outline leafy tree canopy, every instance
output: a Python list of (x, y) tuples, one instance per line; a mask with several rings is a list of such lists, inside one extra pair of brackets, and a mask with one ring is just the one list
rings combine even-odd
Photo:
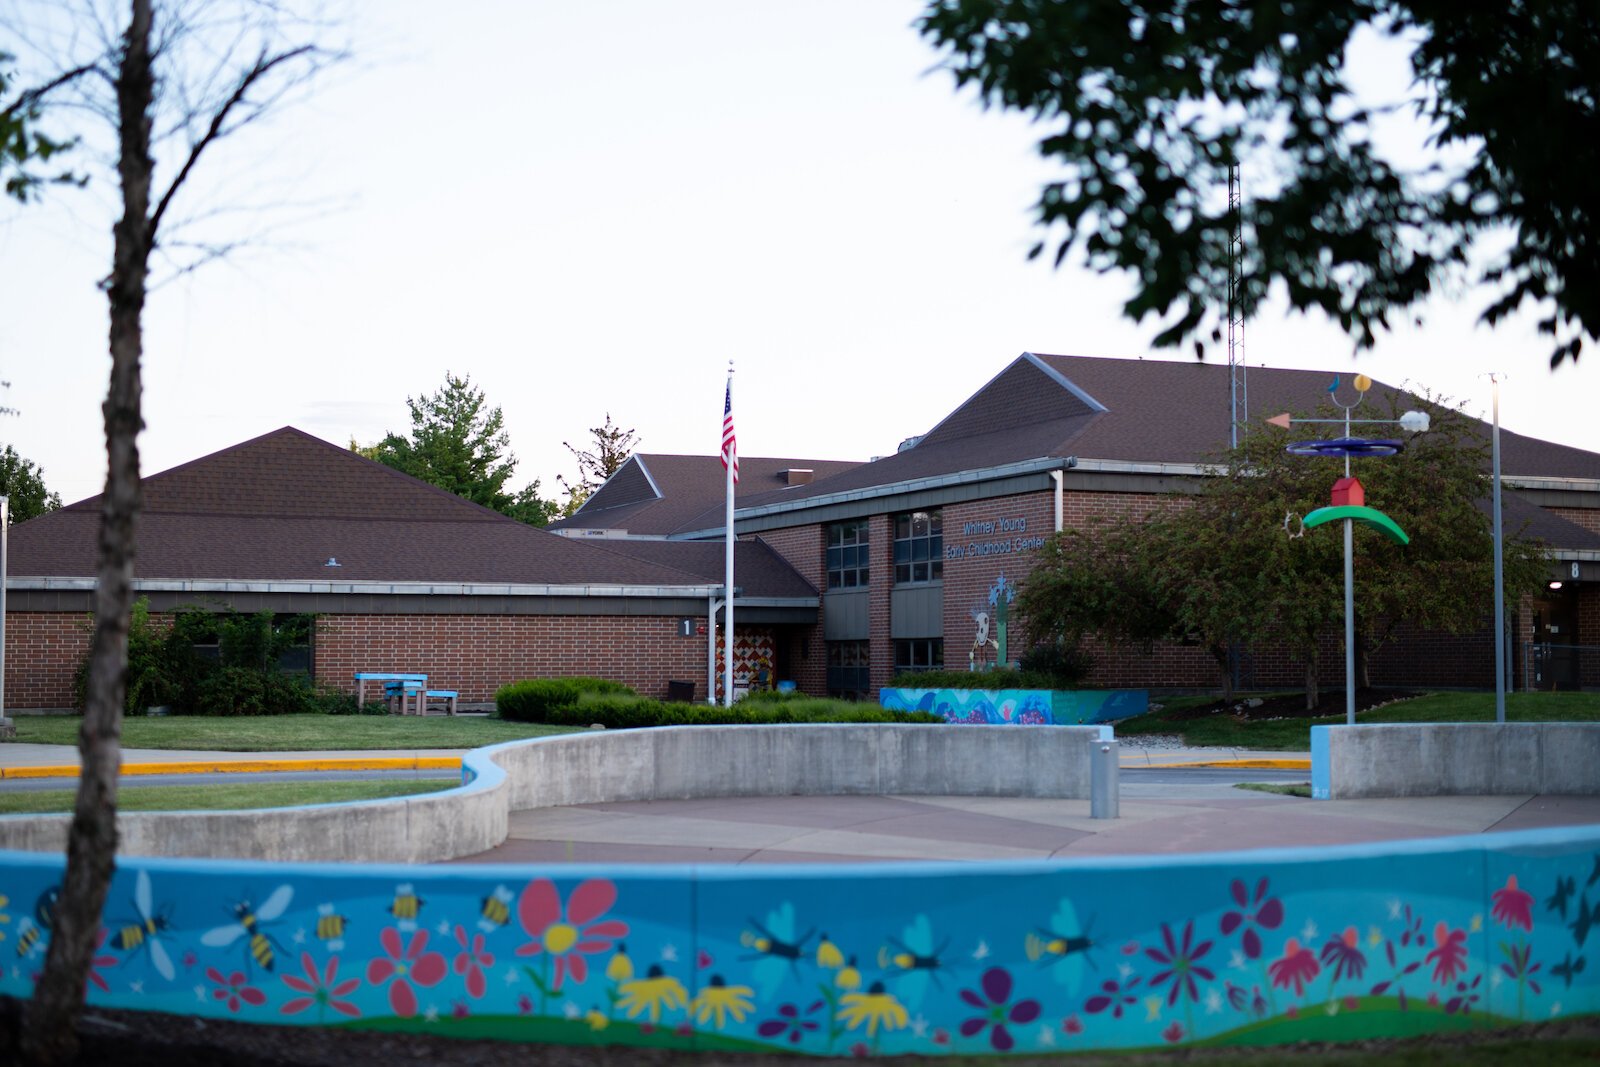
[(56, 140), (39, 130), (44, 101), (51, 91), (60, 88), (86, 72), (81, 68), (64, 73), (47, 85), (15, 92), (15, 79), (11, 72), (12, 55), (0, 50), (0, 175), (4, 180), (5, 194), (23, 203), (36, 196), (40, 186), (47, 183), (83, 184), (84, 179), (67, 171), (41, 175), (34, 165), (48, 163), (52, 157), (73, 147), (76, 139)]
[[(1306, 666), (1308, 699), (1314, 703), (1319, 642), (1339, 631), (1343, 617), (1343, 542), (1337, 525), (1305, 531), (1299, 520), (1329, 502), (1332, 484), (1344, 473), (1342, 461), (1286, 455), (1287, 432), (1271, 427), (1250, 435), (1185, 503), (1175, 497), (1141, 523), (1065, 532), (1048, 544), (1040, 565), (1021, 585), (1018, 604), (1036, 641), (1096, 635), (1112, 644), (1150, 646), (1161, 640), (1200, 644), (1224, 667), (1230, 644), (1285, 643)], [(1393, 518), (1412, 539), (1403, 547), (1358, 524), (1355, 533), (1355, 587), (1358, 670), (1364, 671), (1366, 655), (1393, 638), (1401, 624), (1457, 634), (1485, 625), (1492, 601), (1493, 547), (1489, 516), (1486, 446), (1477, 423), (1452, 408), (1429, 404), (1433, 427), (1395, 457), (1357, 460), (1351, 470), (1364, 486), (1367, 503)], [(1506, 529), (1504, 571), (1508, 598), (1536, 591), (1547, 569), (1540, 546), (1510, 528)], [(1394, 412), (1363, 411), (1366, 417), (1398, 417)]]
[[(1199, 356), (1227, 310), (1231, 220), (1223, 194), (1231, 165), (1242, 163), (1259, 176), (1244, 212), (1241, 312), (1248, 317), (1278, 282), (1295, 310), (1321, 309), (1365, 349), (1391, 317), (1475, 271), (1494, 293), (1481, 318), (1491, 325), (1527, 302), (1554, 341), (1552, 365), (1577, 354), (1600, 328), (1600, 191), (1591, 178), (1600, 168), (1600, 7), (1591, 0), (1510, 0), (1497, 4), (1418, 0), (931, 0), (916, 25), (942, 51), (958, 85), (975, 87), (986, 104), (1030, 113), (1043, 131), (1040, 154), (1061, 164), (1063, 175), (1045, 186), (1037, 206), (1039, 224), (1056, 235), (1033, 247), (1035, 257), (1054, 239), (1056, 264), (1077, 248), (1096, 271), (1129, 271), (1138, 283), (1123, 313), (1137, 322), (1152, 314), (1168, 319), (1154, 343), (1170, 346), (1194, 339)], [(1344, 67), (1353, 36), (1365, 29), (1413, 43), (1409, 99), (1370, 108), (1351, 94)], [(1426, 125), (1432, 157), (1414, 168), (1384, 157), (1372, 140), (1375, 119), (1407, 109)]]
[(390, 433), (372, 449), (362, 449), (352, 440), (353, 449), (382, 463), (479, 504), (533, 525), (546, 525), (557, 511), (555, 503), (538, 498), (538, 479), (515, 494), (505, 488), (517, 465), (499, 406), (489, 407), (482, 390), (471, 386), (469, 377), (457, 377), (447, 371), (444, 386), (436, 393), (407, 401), (413, 426), (409, 438)]
[(9, 510), (11, 521), (22, 522), (61, 507), (62, 502), (58, 494), (48, 490), (44, 482), (42, 469), (31, 461), (19, 455), (12, 446), (7, 445), (0, 454), (0, 494), (9, 497)]
[(563, 442), (564, 446), (576, 459), (578, 470), (577, 480), (571, 482), (558, 474), (557, 479), (567, 491), (568, 498), (561, 507), (561, 514), (571, 516), (587, 498), (618, 470), (637, 447), (639, 441), (634, 428), (624, 429), (614, 424), (608, 411), (603, 426), (589, 428), (594, 442), (590, 450), (579, 449), (569, 442)]

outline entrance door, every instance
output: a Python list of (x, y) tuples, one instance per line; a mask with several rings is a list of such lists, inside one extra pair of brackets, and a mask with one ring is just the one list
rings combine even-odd
[(1576, 598), (1570, 591), (1550, 590), (1546, 596), (1533, 601), (1534, 643), (1532, 660), (1535, 689), (1569, 691), (1578, 689), (1578, 673), (1576, 619)]

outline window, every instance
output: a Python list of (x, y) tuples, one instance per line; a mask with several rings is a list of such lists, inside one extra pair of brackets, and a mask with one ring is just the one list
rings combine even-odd
[(868, 521), (863, 520), (831, 525), (827, 528), (826, 568), (828, 589), (866, 587), (869, 579), (869, 544)]
[(942, 513), (938, 510), (913, 512), (899, 515), (895, 517), (893, 554), (896, 584), (922, 583), (942, 579)]
[(869, 641), (827, 641), (827, 679), (828, 695), (850, 699), (865, 698), (869, 689), (869, 666), (870, 660)]
[(943, 669), (943, 638), (895, 640), (895, 673), (900, 674)]

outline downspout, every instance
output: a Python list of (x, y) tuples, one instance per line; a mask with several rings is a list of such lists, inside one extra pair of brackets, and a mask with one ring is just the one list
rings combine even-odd
[(1054, 484), (1054, 532), (1058, 534), (1062, 532), (1064, 524), (1064, 479), (1062, 470), (1057, 469), (1049, 472)]

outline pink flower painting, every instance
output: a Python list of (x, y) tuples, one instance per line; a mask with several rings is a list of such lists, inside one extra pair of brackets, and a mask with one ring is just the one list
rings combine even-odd
[(1301, 946), (1296, 938), (1290, 938), (1286, 943), (1283, 955), (1268, 966), (1268, 973), (1274, 987), (1281, 988), (1293, 987), (1296, 996), (1303, 995), (1305, 984), (1314, 979), (1321, 969), (1316, 956), (1308, 947)]
[(262, 991), (249, 985), (246, 977), (242, 972), (236, 971), (225, 976), (215, 968), (207, 967), (206, 976), (216, 987), (212, 991), (213, 999), (225, 1002), (230, 1012), (237, 1013), (243, 1003), (257, 1008), (266, 1003), (267, 997)]
[(1434, 965), (1433, 978), (1436, 983), (1447, 984), (1452, 981), (1465, 970), (1467, 957), (1466, 931), (1461, 929), (1452, 930), (1442, 921), (1435, 926), (1433, 937), (1435, 948), (1426, 954), (1425, 960)]
[(471, 998), (481, 998), (486, 992), (485, 969), (492, 968), (495, 962), (495, 956), (485, 950), (485, 936), (480, 932), (471, 936), (470, 943), (465, 928), (459, 924), (455, 928), (455, 938), (462, 950), (454, 959), (453, 966), (455, 974), (464, 976), (466, 988)]
[(588, 966), (583, 956), (611, 951), (614, 940), (627, 936), (629, 927), (625, 921), (601, 918), (616, 903), (617, 891), (614, 883), (605, 879), (590, 879), (580, 883), (572, 892), (564, 908), (553, 881), (541, 878), (530, 882), (518, 900), (517, 913), (523, 929), (533, 940), (515, 949), (518, 956), (547, 955), (554, 960), (554, 975), (549, 991), (558, 991), (567, 975), (580, 984), (587, 978)]
[(354, 1004), (344, 999), (361, 984), (359, 978), (350, 978), (341, 982), (337, 980), (339, 961), (337, 956), (329, 957), (325, 971), (320, 971), (310, 953), (302, 953), (300, 960), (304, 977), (286, 974), (281, 979), (290, 989), (303, 995), (284, 1002), (280, 1010), (285, 1015), (297, 1014), (313, 1006), (319, 1007), (319, 1016), (328, 1008), (348, 1017), (359, 1017), (361, 1012)]
[(449, 969), (442, 953), (426, 951), (428, 931), (416, 931), (409, 943), (403, 945), (400, 933), (393, 927), (380, 931), (380, 942), (388, 958), (373, 959), (368, 965), (367, 979), (374, 987), (389, 982), (388, 999), (390, 1007), (399, 1018), (411, 1018), (417, 1014), (418, 1002), (413, 984), (426, 988), (436, 985), (446, 977)]
[(1517, 877), (1511, 874), (1503, 887), (1493, 892), (1491, 896), (1493, 918), (1508, 928), (1519, 928), (1525, 931), (1531, 931), (1533, 896), (1519, 887)]

